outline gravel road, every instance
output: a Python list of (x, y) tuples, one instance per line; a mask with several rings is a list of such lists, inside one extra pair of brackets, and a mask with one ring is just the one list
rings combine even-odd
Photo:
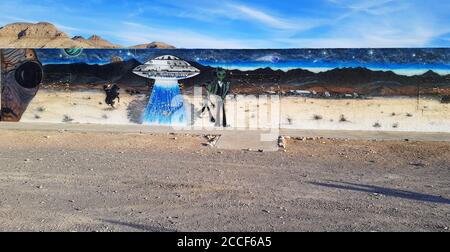
[(220, 150), (204, 145), (206, 141), (203, 136), (155, 134), (83, 133), (0, 130), (2, 141), (0, 148), (0, 231), (252, 231), (450, 231), (450, 143), (430, 142), (406, 142), (345, 141), (320, 139), (310, 140), (288, 140), (286, 151), (268, 153)]

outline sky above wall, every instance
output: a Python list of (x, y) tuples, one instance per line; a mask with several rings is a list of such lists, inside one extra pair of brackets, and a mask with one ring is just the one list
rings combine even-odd
[(396, 47), (450, 47), (450, 1), (434, 0), (287, 0), (280, 1), (266, 0), (223, 0), (219, 1), (203, 0), (147, 0), (135, 0), (131, 1), (119, 0), (44, 0), (40, 1), (28, 0), (1, 0), (0, 5), (0, 26), (14, 22), (35, 22), (44, 21), (51, 22), (70, 35), (81, 35), (87, 37), (93, 34), (99, 35), (112, 42), (126, 46), (155, 41), (165, 42), (180, 48), (349, 48), (354, 47), (373, 48)]

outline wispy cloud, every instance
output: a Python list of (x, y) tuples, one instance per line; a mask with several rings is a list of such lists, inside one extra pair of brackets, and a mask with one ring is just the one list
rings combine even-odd
[(231, 49), (246, 48), (251, 48), (255, 45), (261, 45), (259, 40), (246, 40), (217, 37), (203, 34), (198, 32), (194, 32), (189, 30), (160, 27), (153, 27), (138, 23), (125, 21), (126, 22), (122, 22), (123, 28), (119, 32), (114, 31), (106, 32), (109, 36), (113, 36), (127, 44), (131, 45), (144, 43), (148, 43), (154, 41), (162, 41), (183, 48), (227, 48)]
[(145, 7), (146, 11), (172, 17), (182, 18), (200, 21), (207, 23), (219, 25), (225, 23), (234, 22), (242, 27), (247, 27), (252, 24), (252, 29), (260, 29), (271, 30), (275, 32), (280, 31), (304, 31), (325, 24), (324, 20), (315, 18), (291, 17), (283, 17), (283, 15), (252, 6), (241, 2), (231, 1), (224, 2), (220, 1), (203, 2), (200, 4), (188, 4), (181, 2), (174, 1), (168, 6), (151, 6)]
[(242, 5), (230, 5), (230, 8), (239, 12), (243, 15), (240, 17), (247, 20), (249, 19), (277, 29), (287, 29), (289, 30), (298, 28), (299, 26), (293, 22), (290, 22), (274, 16), (260, 10), (246, 6)]
[(80, 0), (75, 11), (67, 6), (73, 4), (68, 0), (48, 0), (39, 2), (31, 0), (1, 0), (0, 26), (12, 22), (30, 22), (47, 21), (53, 23), (62, 30), (73, 35), (88, 35), (97, 34), (115, 43), (126, 45), (151, 42), (156, 40), (169, 43), (178, 47), (191, 48), (270, 48), (315, 47), (409, 47), (450, 46), (449, 36), (450, 32), (448, 11), (450, 7), (450, 1), (434, 0), (307, 0), (306, 1), (286, 0), (278, 2), (243, 0), (226, 0), (222, 1), (196, 0), (189, 1), (181, 0), (153, 0), (117, 1), (112, 6), (109, 1), (100, 0), (92, 1)]
[(421, 47), (430, 46), (430, 42), (436, 38), (449, 32), (450, 28), (437, 22), (435, 17), (420, 6), (412, 1), (398, 0), (364, 0), (360, 1), (350, 0), (328, 0), (328, 2), (337, 6), (343, 9), (343, 13), (336, 19), (326, 39), (321, 41), (329, 40), (330, 45), (333, 45), (333, 39), (345, 42), (348, 38), (352, 38), (348, 45), (359, 47)]
[(62, 30), (70, 32), (79, 32), (84, 30), (76, 27), (74, 27), (65, 25), (58, 23), (53, 23), (56, 27)]
[(24, 18), (12, 16), (7, 15), (5, 16), (0, 17), (0, 21), (7, 22), (21, 22), (30, 23), (34, 23), (37, 21), (28, 18)]

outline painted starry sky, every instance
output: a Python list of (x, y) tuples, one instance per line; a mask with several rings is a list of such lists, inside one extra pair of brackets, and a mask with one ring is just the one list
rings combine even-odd
[(326, 69), (348, 67), (366, 67), (371, 69), (424, 72), (430, 70), (445, 74), (450, 74), (450, 49), (442, 48), (425, 48), (421, 49), (289, 49), (267, 50), (236, 50), (202, 49), (188, 50), (184, 49), (164, 50), (152, 49), (136, 50), (120, 49), (116, 50), (98, 49), (88, 49), (75, 56), (70, 56), (60, 49), (41, 49), (37, 51), (42, 64), (68, 64), (72, 63), (105, 64), (110, 63), (113, 56), (119, 56), (123, 61), (135, 59), (142, 63), (159, 56), (167, 54), (174, 55), (189, 61), (194, 61), (207, 66), (231, 68), (236, 69), (252, 69), (269, 67), (275, 69), (291, 69), (295, 68), (318, 69)]

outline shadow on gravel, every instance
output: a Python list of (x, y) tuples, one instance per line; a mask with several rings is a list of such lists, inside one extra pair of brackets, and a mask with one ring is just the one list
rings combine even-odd
[(168, 229), (161, 227), (150, 226), (146, 225), (130, 223), (112, 220), (109, 220), (101, 219), (101, 221), (116, 225), (118, 225), (132, 228), (145, 232), (176, 232), (176, 230)]
[(439, 196), (430, 195), (401, 190), (385, 188), (383, 187), (367, 185), (358, 184), (341, 182), (325, 183), (313, 182), (309, 182), (313, 185), (339, 189), (370, 193), (375, 193), (389, 197), (395, 197), (410, 200), (444, 204), (450, 205), (450, 199)]

